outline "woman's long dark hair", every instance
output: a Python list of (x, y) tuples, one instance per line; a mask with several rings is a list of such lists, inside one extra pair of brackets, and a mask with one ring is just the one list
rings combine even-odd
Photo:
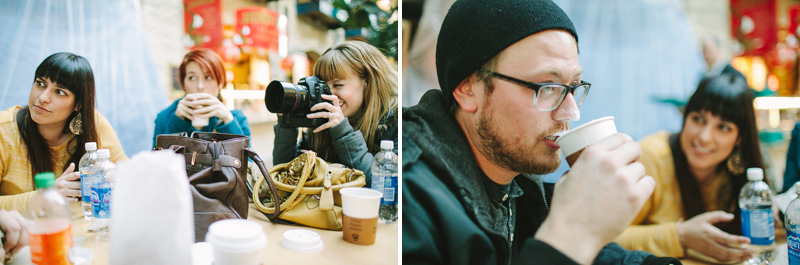
[[(85, 143), (90, 142), (98, 142), (94, 111), (95, 88), (92, 68), (87, 60), (81, 56), (65, 52), (61, 52), (50, 55), (36, 69), (34, 81), (38, 78), (47, 78), (52, 82), (72, 92), (75, 98), (74, 102), (76, 111), (69, 115), (61, 134), (71, 134), (69, 127), (70, 122), (79, 112), (82, 117), (82, 133), (71, 139), (67, 146), (71, 148), (74, 144), (74, 149), (68, 148), (69, 158), (65, 164), (65, 170), (69, 163), (75, 163), (77, 168), (81, 156), (85, 153)], [(38, 125), (32, 120), (28, 106), (24, 106), (16, 115), (16, 121), (23, 141), (27, 147), (28, 157), (31, 164), (32, 177), (37, 173), (54, 171), (55, 162), (51, 148), (38, 130)], [(58, 176), (62, 172), (53, 172)]]
[[(754, 93), (747, 85), (743, 78), (732, 75), (725, 74), (720, 76), (702, 80), (687, 104), (683, 118), (684, 126), (690, 112), (710, 111), (712, 115), (720, 116), (722, 120), (734, 123), (738, 128), (740, 144), (733, 150), (741, 153), (744, 168), (756, 167), (765, 168), (760, 148), (753, 105)], [(669, 142), (675, 165), (675, 172), (679, 185), (684, 215), (688, 219), (708, 211), (702, 196), (699, 185), (694, 175), (691, 171), (685, 154), (681, 147), (680, 134), (670, 136)], [(741, 234), (741, 227), (740, 210), (738, 206), (738, 198), (740, 190), (747, 181), (746, 173), (734, 174), (727, 169), (727, 159), (717, 166), (717, 172), (728, 171), (730, 185), (723, 186), (726, 190), (720, 191), (717, 199), (726, 207), (722, 210), (734, 212), (735, 217), (732, 222), (715, 224), (722, 230), (734, 234)]]

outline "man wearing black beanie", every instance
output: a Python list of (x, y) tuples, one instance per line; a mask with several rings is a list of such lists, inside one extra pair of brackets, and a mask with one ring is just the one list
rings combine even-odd
[(416, 105), (403, 112), (403, 200), (402, 204), (403, 264), (680, 264), (676, 259), (655, 257), (645, 252), (626, 250), (610, 242), (628, 226), (653, 191), (655, 183), (638, 160), (641, 148), (627, 135), (618, 133), (586, 148), (569, 172), (563, 176), (554, 192), (543, 184), (539, 175), (555, 171), (561, 162), (559, 148), (554, 140), (568, 128), (568, 121), (579, 119), (578, 107), (586, 98), (591, 85), (581, 80), (582, 70), (578, 61), (577, 31), (565, 13), (550, 0), (457, 0), (444, 18), (436, 49), (437, 72), (441, 90), (429, 90)]

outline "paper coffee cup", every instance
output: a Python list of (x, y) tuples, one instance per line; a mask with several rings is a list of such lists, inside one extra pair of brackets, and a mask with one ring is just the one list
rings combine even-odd
[(584, 148), (600, 140), (617, 132), (614, 121), (614, 117), (610, 116), (600, 118), (596, 119), (579, 126), (573, 129), (556, 139), (556, 142), (560, 147), (569, 165), (572, 166), (580, 155)]
[(192, 126), (198, 128), (202, 128), (209, 125), (209, 118), (201, 118), (195, 117), (192, 121)]
[(227, 219), (212, 223), (209, 227), (206, 237), (206, 241), (210, 243), (213, 249), (214, 265), (257, 265), (261, 263), (261, 252), (267, 244), (267, 238), (262, 226), (254, 222), (241, 219)]
[[(209, 125), (209, 118), (201, 118), (195, 117), (192, 121), (192, 126), (197, 128), (199, 129)], [(191, 96), (194, 98), (203, 97), (207, 97), (211, 95), (207, 93), (190, 93), (192, 94), (187, 94), (187, 96)]]
[(343, 217), (343, 239), (347, 242), (359, 245), (371, 245), (375, 243), (380, 202), (382, 195), (380, 192), (371, 189), (363, 188), (344, 188), (339, 191), (342, 199)]

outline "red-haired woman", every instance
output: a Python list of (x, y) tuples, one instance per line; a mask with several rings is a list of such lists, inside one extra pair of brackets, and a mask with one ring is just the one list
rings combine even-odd
[[(222, 60), (216, 53), (207, 49), (198, 49), (186, 54), (179, 68), (179, 81), (182, 88), (186, 93), (185, 97), (177, 100), (157, 115), (153, 140), (154, 147), (156, 136), (163, 134), (167, 134), (183, 132), (191, 133), (195, 131), (229, 133), (250, 136), (250, 130), (247, 120), (241, 110), (229, 110), (221, 101), (220, 91), (226, 83), (225, 71)], [(192, 127), (192, 121), (196, 119), (209, 119), (208, 125), (198, 128)]]

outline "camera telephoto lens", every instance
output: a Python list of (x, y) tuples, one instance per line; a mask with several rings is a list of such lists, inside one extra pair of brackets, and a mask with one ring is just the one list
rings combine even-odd
[(304, 107), (308, 104), (308, 89), (305, 87), (286, 82), (282, 82), (275, 80), (268, 85), (265, 95), (265, 104), (268, 110), (273, 113), (283, 113), (295, 111)]

